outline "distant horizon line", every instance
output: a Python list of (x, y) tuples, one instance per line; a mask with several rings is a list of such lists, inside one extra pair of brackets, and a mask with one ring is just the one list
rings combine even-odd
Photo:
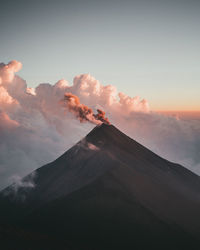
[(200, 110), (159, 110), (156, 109), (152, 110), (152, 111), (164, 113), (173, 112), (186, 112), (191, 113), (189, 112), (196, 113), (200, 113)]

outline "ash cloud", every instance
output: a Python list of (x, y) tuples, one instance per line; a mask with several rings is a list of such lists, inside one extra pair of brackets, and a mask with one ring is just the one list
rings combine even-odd
[(65, 93), (64, 99), (63, 102), (66, 106), (70, 112), (71, 112), (81, 121), (79, 122), (83, 122), (87, 121), (97, 125), (103, 122), (103, 123), (110, 124), (110, 123), (107, 117), (105, 117), (105, 112), (99, 109), (97, 109), (97, 112), (99, 113), (95, 114), (93, 113), (92, 109), (85, 105), (80, 103), (80, 102), (79, 98), (71, 93)]
[[(109, 118), (109, 121), (123, 131), (136, 140), (167, 159), (181, 164), (194, 171), (200, 175), (200, 157), (199, 153), (200, 143), (200, 120), (194, 120), (190, 119), (186, 120), (176, 118), (151, 112), (147, 101), (136, 96), (131, 97), (123, 93), (118, 93), (117, 89), (111, 85), (104, 86), (97, 80), (89, 74), (83, 74), (75, 77), (72, 85), (63, 79), (60, 80), (53, 85), (46, 83), (41, 83), (37, 87), (33, 88), (28, 87), (26, 81), (16, 74), (21, 68), (22, 64), (16, 61), (12, 61), (7, 64), (1, 63), (0, 66), (0, 189), (11, 183), (11, 177), (16, 175), (20, 177), (24, 176), (31, 172), (35, 169), (55, 159), (86, 135), (97, 123), (106, 122), (105, 112)], [(80, 114), (79, 110), (74, 111), (74, 107), (63, 105), (63, 99), (66, 93), (71, 93), (77, 106), (83, 108), (86, 119), (94, 121), (80, 123)], [(93, 110), (99, 110), (97, 114), (94, 114)]]

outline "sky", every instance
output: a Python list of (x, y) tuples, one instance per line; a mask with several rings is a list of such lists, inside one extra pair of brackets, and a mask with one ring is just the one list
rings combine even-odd
[(165, 0), (111, 1), (88, 1), (81, 0), (66, 1), (62, 0), (52, 1), (46, 1), (11, 0), (1, 2), (0, 15), (0, 61), (6, 63), (12, 60), (18, 60), (24, 65), (20, 72), (20, 76), (27, 81), (28, 86), (35, 87), (40, 83), (54, 83), (61, 79), (65, 79), (72, 84), (74, 77), (80, 74), (90, 73), (104, 85), (112, 84), (119, 90), (132, 97), (137, 96), (147, 99), (152, 110), (200, 110), (200, 100), (199, 96), (200, 90), (200, 55), (199, 51), (200, 37), (200, 1), (196, 0)]
[(74, 0), (40, 1), (11, 0), (2, 2), (0, 8), (0, 190), (16, 180), (23, 185), (21, 178), (41, 166), (54, 160), (85, 136), (100, 120), (108, 121), (132, 138), (167, 160), (180, 164), (197, 174), (200, 175), (200, 95), (200, 55), (199, 51), (200, 37), (200, 1), (194, 0), (169, 0), (107, 1)]

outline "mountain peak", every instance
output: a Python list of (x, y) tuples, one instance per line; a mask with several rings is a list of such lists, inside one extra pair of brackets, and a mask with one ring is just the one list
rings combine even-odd
[(113, 125), (111, 124), (107, 124), (103, 123), (100, 125), (98, 125), (85, 137), (87, 141), (92, 143), (96, 145), (97, 144), (99, 145), (97, 146), (108, 144), (106, 145), (114, 144), (117, 146), (128, 143), (131, 141), (133, 142), (134, 140), (129, 137)]
[[(151, 249), (163, 249), (163, 241), (166, 249), (176, 248), (182, 250), (187, 242), (187, 249), (192, 249), (191, 244), (199, 237), (200, 229), (200, 200), (199, 196), (200, 190), (200, 181), (198, 176), (178, 164), (172, 163), (160, 157), (129, 137), (114, 126), (103, 123), (94, 128), (88, 135), (57, 159), (35, 171), (34, 187), (30, 190), (26, 188), (20, 188), (13, 196), (0, 193), (0, 220), (6, 223), (14, 223), (21, 227), (28, 228), (32, 231), (36, 231), (71, 241), (77, 250), (88, 249), (135, 249), (136, 241), (140, 249), (149, 249), (149, 245), (155, 246)], [(23, 201), (10, 198), (23, 196)], [(131, 247), (126, 247), (125, 242)], [(140, 246), (144, 242), (143, 248)], [(157, 246), (158, 239), (160, 242)]]

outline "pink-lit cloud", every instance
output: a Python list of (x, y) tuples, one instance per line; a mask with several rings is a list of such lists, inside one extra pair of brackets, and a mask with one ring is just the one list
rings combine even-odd
[(0, 130), (9, 130), (13, 128), (15, 128), (19, 126), (19, 123), (16, 121), (11, 119), (7, 113), (3, 111), (0, 110)]
[(16, 72), (18, 72), (22, 67), (22, 66), (21, 62), (19, 62), (15, 60), (12, 61), (7, 64), (1, 63), (0, 64), (0, 84), (4, 84), (12, 82), (14, 78)]

